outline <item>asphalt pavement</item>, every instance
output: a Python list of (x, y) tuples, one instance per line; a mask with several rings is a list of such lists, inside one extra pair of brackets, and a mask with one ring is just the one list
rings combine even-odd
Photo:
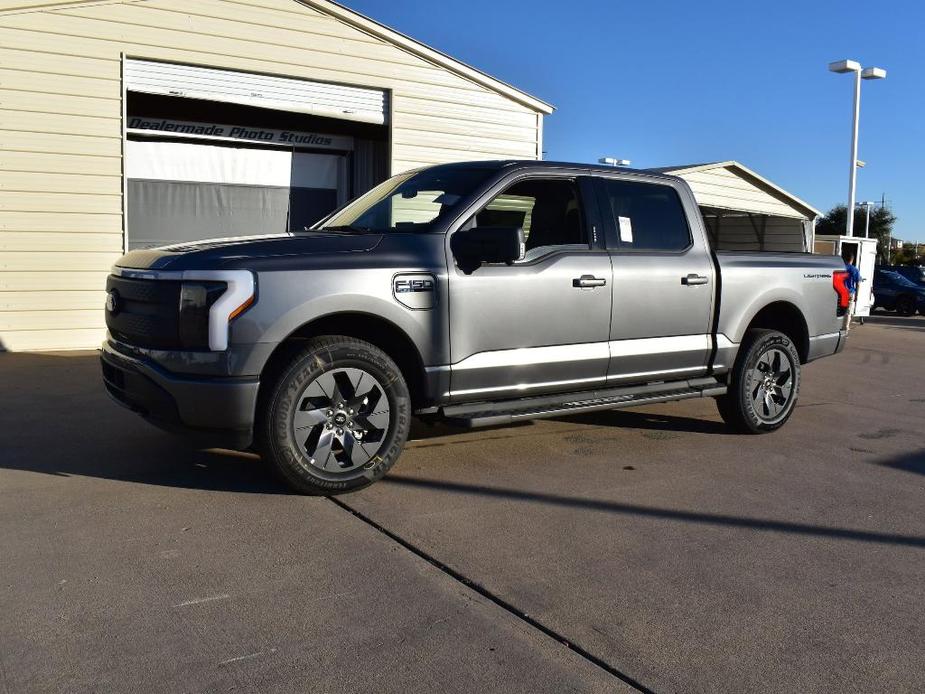
[(408, 448), (387, 479), (361, 492), (331, 499), (291, 496), (251, 454), (195, 450), (117, 407), (102, 392), (95, 353), (0, 354), (0, 692), (656, 691), (663, 692), (924, 691), (925, 674), (925, 319), (879, 314), (853, 330), (845, 353), (806, 366), (798, 409), (785, 428), (769, 436), (728, 434), (709, 399), (472, 431), (417, 425)]

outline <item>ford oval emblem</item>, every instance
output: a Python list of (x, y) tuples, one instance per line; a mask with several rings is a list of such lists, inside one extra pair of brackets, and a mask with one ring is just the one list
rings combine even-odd
[(115, 315), (120, 309), (120, 304), (118, 292), (114, 289), (107, 293), (105, 307), (108, 313)]

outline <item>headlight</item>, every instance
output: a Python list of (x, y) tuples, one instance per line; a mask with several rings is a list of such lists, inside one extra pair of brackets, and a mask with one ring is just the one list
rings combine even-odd
[(227, 283), (218, 281), (184, 281), (181, 286), (179, 301), (179, 311), (178, 332), (181, 346), (186, 349), (206, 350), (210, 348), (209, 334), (210, 322), (209, 317), (211, 308), (227, 289)]
[[(256, 283), (254, 275), (246, 270), (213, 270), (209, 271), (183, 271), (180, 301), (180, 340), (190, 349), (208, 349), (214, 351), (225, 351), (228, 347), (231, 322), (253, 305), (256, 299)], [(188, 315), (188, 320), (184, 320), (184, 314)]]

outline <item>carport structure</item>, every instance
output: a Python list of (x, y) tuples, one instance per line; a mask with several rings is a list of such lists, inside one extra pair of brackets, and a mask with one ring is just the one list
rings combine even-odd
[(821, 216), (821, 212), (739, 162), (730, 161), (653, 168), (649, 170), (675, 175), (683, 179), (691, 186), (712, 242), (716, 250), (787, 252), (812, 252), (815, 219)]

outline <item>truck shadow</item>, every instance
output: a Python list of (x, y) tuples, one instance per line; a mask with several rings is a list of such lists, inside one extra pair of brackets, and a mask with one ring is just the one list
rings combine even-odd
[(220, 450), (196, 450), (181, 439), (156, 429), (111, 401), (102, 387), (97, 352), (65, 353), (0, 353), (0, 468), (35, 472), (56, 476), (83, 476), (161, 486), (222, 491), (261, 493), (288, 493), (256, 455)]
[[(716, 434), (730, 434), (729, 430), (724, 423), (713, 420), (691, 417), (650, 413), (637, 410), (604, 410), (600, 411), (553, 417), (547, 421), (581, 425), (576, 428), (565, 430), (559, 429), (549, 433), (562, 434), (580, 431), (587, 427), (599, 427), (656, 431)], [(409, 441), (424, 442), (421, 447), (429, 445), (445, 445), (439, 440), (454, 436), (475, 435), (481, 440), (494, 440), (516, 438), (535, 435), (534, 427), (543, 420), (526, 421), (491, 427), (473, 429), (439, 422), (431, 423), (413, 420)], [(445, 441), (446, 446), (453, 442)]]
[(601, 427), (608, 427), (645, 430), (713, 434), (731, 434), (724, 422), (706, 419), (673, 415), (655, 414), (634, 410), (607, 410), (559, 417), (557, 421), (562, 421)]

